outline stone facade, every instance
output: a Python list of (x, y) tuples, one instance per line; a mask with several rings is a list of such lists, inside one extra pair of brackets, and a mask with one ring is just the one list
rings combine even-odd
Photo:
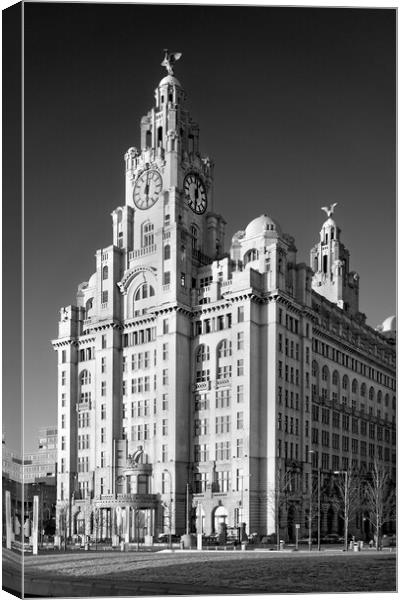
[[(340, 230), (330, 216), (323, 226), (319, 242), (312, 250), (311, 267), (297, 262), (295, 242), (270, 216), (262, 215), (232, 237), (229, 254), (224, 252), (225, 220), (212, 210), (213, 163), (199, 154), (199, 129), (186, 110), (184, 89), (173, 74), (163, 78), (155, 92), (155, 105), (141, 121), (141, 150), (130, 148), (125, 155), (125, 204), (112, 212), (113, 244), (96, 252), (96, 270), (87, 281), (79, 285), (76, 305), (61, 308), (58, 339), (52, 341), (58, 357), (58, 534), (72, 535), (81, 531), (99, 539), (149, 539), (163, 532), (185, 533), (186, 525), (208, 534), (218, 531), (222, 522), (233, 528), (245, 522), (247, 533), (271, 534), (275, 528), (275, 501), (279, 477), (287, 476), (286, 503), (282, 503), (280, 524), (283, 537), (292, 538), (295, 523), (301, 523), (301, 533), (305, 532), (309, 482), (319, 466), (326, 482), (334, 470), (356, 468), (367, 472), (376, 455), (394, 474), (395, 466), (395, 351), (393, 341), (368, 326), (358, 308), (358, 276), (350, 272), (348, 252), (340, 241)], [(330, 517), (323, 520), (324, 532), (339, 527)], [(191, 491), (190, 503), (186, 499), (187, 483)]]

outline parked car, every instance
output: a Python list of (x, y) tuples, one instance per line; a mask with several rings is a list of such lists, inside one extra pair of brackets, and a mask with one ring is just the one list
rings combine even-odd
[(327, 534), (320, 540), (325, 544), (331, 544), (340, 543), (340, 540), (342, 540), (342, 538), (340, 538), (339, 534), (335, 533), (329, 533), (331, 534)]
[[(298, 539), (298, 542), (304, 544), (309, 544), (309, 536), (307, 536)], [(311, 543), (313, 544), (317, 544), (317, 538), (313, 536), (311, 536)]]
[[(170, 538), (169, 534), (160, 534), (157, 540), (159, 542), (157, 543), (162, 543), (167, 544), (170, 542)], [(172, 543), (176, 543), (180, 542), (180, 536), (175, 534), (172, 534), (171, 537), (171, 541)]]
[(382, 537), (382, 547), (395, 547), (396, 545), (396, 535), (394, 534), (389, 535), (385, 534)]

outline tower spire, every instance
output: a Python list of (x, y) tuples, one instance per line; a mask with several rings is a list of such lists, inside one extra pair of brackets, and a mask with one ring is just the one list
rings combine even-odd
[(337, 203), (333, 203), (329, 206), (320, 207), (327, 213), (327, 219), (323, 224), (320, 233), (320, 241), (311, 249), (311, 267), (314, 273), (312, 281), (312, 289), (351, 314), (357, 314), (359, 310), (358, 298), (359, 292), (359, 278), (357, 273), (350, 271), (349, 265), (350, 259), (348, 251), (340, 240), (340, 229), (336, 224), (333, 218), (333, 214)]

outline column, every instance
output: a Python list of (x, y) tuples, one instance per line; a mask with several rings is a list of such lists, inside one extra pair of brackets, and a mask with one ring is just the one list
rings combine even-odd
[(125, 532), (125, 542), (128, 543), (129, 543), (130, 539), (130, 506), (126, 506), (125, 511), (126, 515), (125, 524), (126, 525)]

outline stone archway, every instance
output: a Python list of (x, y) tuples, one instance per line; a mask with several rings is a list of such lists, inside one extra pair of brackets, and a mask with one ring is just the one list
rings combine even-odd
[(224, 506), (220, 505), (214, 509), (213, 514), (213, 532), (218, 533), (220, 533), (221, 525), (223, 524), (228, 525), (228, 518), (229, 516), (228, 511)]

